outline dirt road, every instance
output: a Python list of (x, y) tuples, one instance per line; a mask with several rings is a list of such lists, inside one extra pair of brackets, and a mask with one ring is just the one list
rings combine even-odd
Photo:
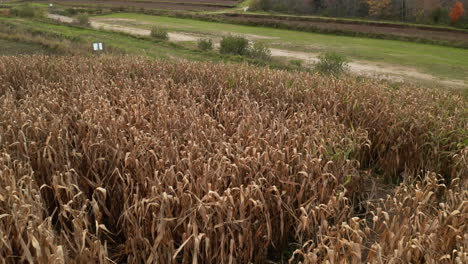
[[(358, 61), (348, 62), (349, 70), (353, 73), (359, 75), (376, 78), (397, 81), (403, 81), (409, 78), (411, 79), (434, 82), (437, 82), (446, 86), (463, 87), (467, 85), (461, 80), (441, 80), (438, 78), (429, 74), (422, 73), (414, 69), (406, 67), (387, 65), (377, 65), (370, 62)], [(307, 64), (312, 64), (318, 61), (318, 54), (286, 50), (278, 49), (271, 49), (272, 56), (292, 58), (302, 60)]]
[(49, 12), (48, 17), (48, 18), (63, 22), (67, 23), (71, 23), (74, 22), (74, 18), (69, 17), (55, 14), (50, 14)]
[[(353, 61), (348, 63), (349, 69), (352, 73), (369, 77), (397, 81), (414, 80), (430, 82), (453, 88), (466, 88), (468, 85), (464, 80), (442, 80), (432, 75), (421, 72), (413, 68), (384, 64), (377, 64), (372, 62), (360, 61)], [(149, 36), (151, 32), (148, 30), (135, 27), (118, 25), (111, 23), (114, 21), (107, 19), (93, 19), (90, 21), (92, 28), (123, 32), (134, 35)], [(301, 60), (307, 65), (311, 65), (318, 60), (318, 54), (280, 49), (270, 48), (271, 54), (275, 57), (282, 57)], [(186, 33), (181, 33), (172, 32), (168, 33), (170, 41), (178, 42), (191, 41), (196, 41), (202, 37)], [(49, 14), (49, 18), (55, 19), (64, 22), (69, 23), (73, 22), (73, 18), (53, 14)], [(253, 41), (263, 38), (263, 36), (251, 35), (246, 35), (246, 37)], [(215, 46), (219, 46), (219, 39), (215, 39)]]
[[(113, 24), (104, 21), (96, 20), (90, 20), (90, 26), (96, 29), (101, 29), (111, 31), (116, 31), (123, 32), (134, 35), (149, 36), (151, 32), (150, 30), (143, 29)], [(188, 41), (197, 41), (199, 37), (194, 36), (189, 34), (186, 34), (170, 32), (168, 34), (171, 41), (179, 42)], [(73, 23), (74, 19), (70, 17), (53, 14), (48, 14), (48, 17), (52, 19), (67, 23)]]

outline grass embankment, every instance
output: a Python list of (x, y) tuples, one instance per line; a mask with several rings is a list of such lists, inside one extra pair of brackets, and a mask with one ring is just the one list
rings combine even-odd
[[(404, 86), (397, 89), (375, 81), (348, 78), (340, 79), (254, 67), (193, 62), (153, 61), (132, 57), (39, 57), (1, 57), (0, 62), (0, 229), (0, 257), (8, 262), (56, 263), (258, 263), (291, 257), (291, 262), (318, 263), (346, 261), (350, 263), (429, 263), (434, 260), (444, 260), (449, 263), (466, 263), (466, 251), (468, 182), (467, 103), (460, 98), (443, 91)], [(382, 197), (380, 179), (396, 183), (403, 181), (392, 196), (381, 203), (376, 199)], [(277, 256), (291, 248), (300, 248), (291, 256)]]
[(96, 30), (89, 28), (65, 25), (57, 23), (35, 20), (8, 18), (0, 17), (0, 22), (16, 27), (36, 35), (42, 35), (46, 36), (50, 35), (54, 36), (58, 39), (67, 39), (76, 42), (86, 44), (91, 52), (92, 42), (103, 42), (109, 46), (130, 54), (139, 54), (154, 58), (167, 58), (174, 57), (192, 59), (201, 59), (201, 55), (186, 49), (180, 48), (175, 45), (169, 43), (165, 43), (143, 38), (139, 38), (121, 33)]
[(224, 54), (213, 51), (202, 51), (195, 47), (190, 47), (166, 41), (161, 41), (150, 37), (136, 36), (120, 32), (116, 32), (96, 29), (74, 25), (65, 24), (46, 19), (31, 19), (0, 16), (0, 39), (41, 46), (54, 54), (73, 54), (77, 55), (94, 54), (100, 54), (92, 51), (92, 43), (97, 42), (103, 42), (106, 47), (104, 53), (140, 55), (153, 58), (184, 60), (221, 62), (232, 63), (245, 63), (279, 69), (308, 71), (309, 69), (283, 62), (280, 60), (266, 60), (259, 58), (254, 58)]
[(367, 61), (415, 68), (423, 72), (443, 78), (453, 78), (467, 80), (468, 64), (468, 49), (464, 49), (425, 44), (400, 41), (330, 35), (260, 27), (236, 25), (160, 16), (154, 16), (131, 13), (120, 13), (96, 17), (101, 18), (130, 19), (134, 21), (116, 21), (115, 23), (148, 29), (155, 25), (165, 27), (169, 30), (174, 31), (199, 33), (215, 36), (228, 33), (247, 34), (259, 36), (261, 41), (268, 43), (272, 47), (311, 52), (333, 51), (345, 55), (350, 59)]
[(103, 42), (106, 47), (106, 53), (129, 54), (146, 56), (152, 58), (177, 59), (199, 61), (219, 61), (237, 63), (245, 62), (250, 64), (282, 69), (296, 69), (298, 68), (278, 61), (267, 61), (238, 56), (227, 55), (214, 52), (204, 52), (194, 48), (189, 48), (170, 42), (156, 40), (149, 37), (140, 37), (118, 32), (100, 30), (72, 25), (58, 23), (51, 20), (33, 20), (29, 19), (9, 17), (0, 17), (0, 38), (21, 43), (26, 43), (34, 45), (39, 45), (56, 54), (97, 54), (92, 51), (92, 43), (97, 42)]
[(39, 54), (47, 54), (51, 53), (51, 51), (45, 47), (41, 45), (33, 43), (17, 42), (19, 41), (15, 40), (2, 39), (2, 35), (0, 33), (0, 56), (3, 55), (17, 55), (22, 54), (26, 55)]

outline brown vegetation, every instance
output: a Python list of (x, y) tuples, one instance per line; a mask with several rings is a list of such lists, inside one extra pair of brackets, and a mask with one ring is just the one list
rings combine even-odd
[(468, 195), (466, 178), (463, 183), (459, 178), (452, 181), (449, 188), (434, 174), (427, 174), (423, 180), (416, 183), (405, 183), (398, 187), (393, 195), (374, 202), (377, 206), (370, 204), (367, 209), (370, 214), (367, 219), (357, 217), (339, 220), (337, 225), (332, 226), (327, 222), (317, 223), (317, 232), (315, 238), (304, 243), (302, 247), (294, 252), (293, 260), (301, 260), (300, 263), (323, 263), (327, 261), (339, 263), (466, 263), (468, 259), (468, 253), (466, 249), (468, 242), (466, 219), (468, 212)]
[[(466, 263), (468, 242), (466, 221), (468, 157), (467, 138), (467, 104), (463, 99), (446, 93), (413, 87), (396, 88), (380, 82), (348, 78), (337, 79), (303, 73), (293, 73), (236, 65), (221, 65), (193, 62), (155, 62), (133, 57), (36, 57), (1, 57), (0, 64), (0, 255), (2, 262), (61, 263), (261, 263), (294, 244), (300, 245), (291, 257), (291, 262), (316, 263), (330, 262), (357, 263), (368, 260), (372, 263), (420, 263), (427, 262)], [(381, 182), (396, 182), (404, 180), (390, 198), (378, 200), (391, 190)]]
[(8, 9), (2, 9), (0, 13), (1, 16), (10, 16), (11, 14), (10, 15), (10, 10)]
[(391, 10), (392, 4), (392, 0), (367, 0), (366, 2), (369, 7), (369, 14), (374, 17), (389, 15), (385, 13), (387, 13)]

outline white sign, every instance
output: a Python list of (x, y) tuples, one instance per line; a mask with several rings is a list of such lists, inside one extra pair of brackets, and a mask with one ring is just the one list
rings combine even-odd
[(53, 7), (53, 4), (51, 3), (50, 2), (49, 7)]
[(103, 44), (101, 43), (93, 43), (93, 47), (94, 51), (99, 51), (103, 50)]

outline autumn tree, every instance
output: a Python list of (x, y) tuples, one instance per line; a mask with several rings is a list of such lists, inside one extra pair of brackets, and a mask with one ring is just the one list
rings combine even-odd
[(369, 5), (369, 14), (374, 17), (380, 17), (387, 16), (389, 13), (392, 7), (392, 0), (367, 0), (367, 4)]
[(454, 24), (459, 20), (462, 15), (463, 17), (464, 11), (465, 13), (463, 4), (459, 1), (457, 1), (453, 7), (450, 13), (451, 23)]
[(3, 16), (10, 16), (10, 10), (8, 9), (3, 9), (0, 14)]

